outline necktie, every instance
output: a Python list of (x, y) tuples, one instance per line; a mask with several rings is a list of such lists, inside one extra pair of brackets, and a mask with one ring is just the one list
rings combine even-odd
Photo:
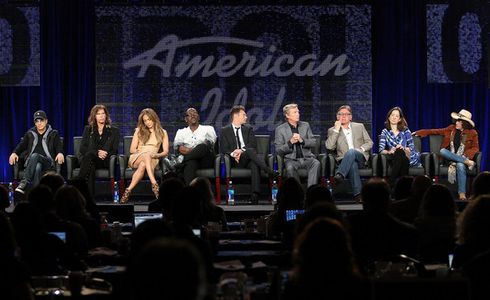
[(234, 129), (236, 129), (236, 135), (237, 145), (237, 149), (241, 149), (241, 143), (239, 137), (239, 131), (240, 127)]

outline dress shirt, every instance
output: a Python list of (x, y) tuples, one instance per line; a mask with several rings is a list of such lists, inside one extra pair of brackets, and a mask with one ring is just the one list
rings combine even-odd
[(346, 137), (347, 142), (349, 147), (349, 149), (354, 149), (353, 138), (352, 131), (350, 123), (349, 122), (348, 128), (341, 127), (343, 132)]
[(178, 130), (174, 139), (174, 148), (178, 149), (179, 146), (183, 145), (183, 146), (191, 149), (198, 145), (206, 142), (206, 141), (212, 144), (216, 143), (217, 136), (213, 126), (205, 125), (199, 125), (197, 129), (193, 131), (188, 127)]

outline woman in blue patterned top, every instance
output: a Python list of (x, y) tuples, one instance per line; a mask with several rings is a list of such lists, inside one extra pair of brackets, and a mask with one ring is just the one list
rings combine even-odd
[(379, 141), (379, 153), (386, 155), (388, 161), (391, 165), (391, 171), (390, 182), (394, 183), (396, 179), (402, 176), (408, 175), (409, 167), (420, 165), (420, 154), (415, 149), (412, 136), (403, 113), (400, 107), (394, 107), (388, 112), (385, 124), (385, 128), (382, 130)]

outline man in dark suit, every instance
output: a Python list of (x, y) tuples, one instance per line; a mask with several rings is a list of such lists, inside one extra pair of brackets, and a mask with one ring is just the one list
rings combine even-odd
[(274, 176), (274, 171), (266, 165), (264, 161), (257, 156), (256, 147), (256, 138), (252, 126), (245, 124), (247, 120), (247, 116), (244, 107), (240, 105), (232, 107), (230, 114), (231, 124), (226, 126), (221, 129), (220, 138), (220, 144), (221, 152), (231, 156), (232, 160), (232, 167), (250, 168), (251, 172), (252, 190), (251, 200), (252, 204), (257, 204), (260, 190), (260, 169), (261, 169), (269, 174), (269, 176)]

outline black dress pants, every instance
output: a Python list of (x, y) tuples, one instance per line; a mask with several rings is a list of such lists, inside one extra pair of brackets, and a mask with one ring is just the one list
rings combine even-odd
[(90, 152), (83, 156), (80, 162), (80, 166), (79, 177), (86, 180), (88, 185), (89, 191), (93, 197), (94, 196), (95, 190), (95, 173), (96, 169), (107, 168), (109, 167), (109, 157), (103, 160), (98, 157), (97, 153)]
[(391, 174), (389, 179), (391, 184), (394, 184), (398, 178), (408, 175), (409, 171), (409, 160), (405, 153), (405, 151), (401, 149), (397, 149), (394, 154), (390, 155), (387, 155), (388, 162), (391, 164)]
[(185, 155), (182, 163), (182, 167), (179, 172), (183, 177), (186, 184), (189, 185), (192, 180), (196, 177), (196, 170), (204, 168), (212, 168), (214, 163), (214, 153), (211, 144), (200, 144), (195, 147), (188, 153)]

